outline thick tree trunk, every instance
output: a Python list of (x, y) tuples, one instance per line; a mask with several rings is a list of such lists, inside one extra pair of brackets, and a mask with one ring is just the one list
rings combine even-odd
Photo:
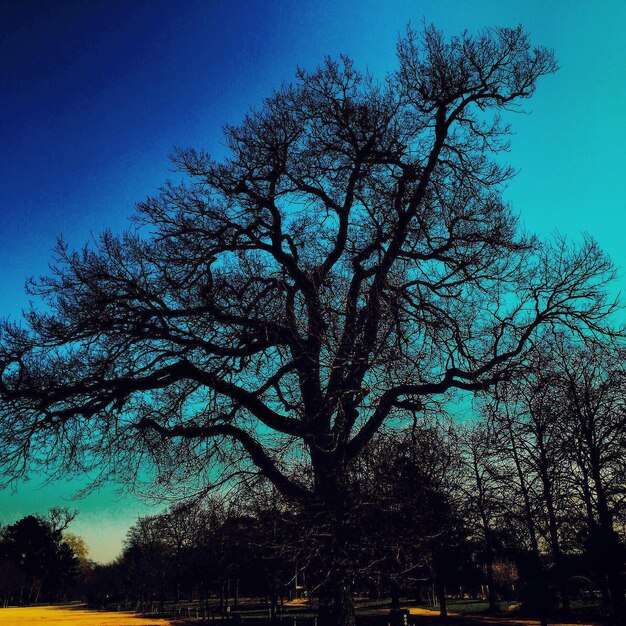
[(323, 565), (323, 581), (318, 589), (319, 605), (318, 622), (319, 626), (355, 626), (355, 614), (352, 593), (352, 579), (348, 556), (346, 552), (346, 539), (341, 519), (339, 519), (335, 528), (335, 533), (330, 543), (330, 549), (325, 555), (325, 561)]
[(355, 616), (351, 585), (349, 583), (341, 572), (333, 572), (319, 591), (319, 605), (318, 622), (319, 626), (355, 626)]
[(352, 576), (348, 546), (350, 541), (349, 518), (350, 514), (346, 491), (342, 482), (345, 473), (340, 465), (327, 457), (322, 459), (317, 457), (316, 493), (317, 497), (312, 509), (313, 518), (320, 526), (320, 535), (323, 539), (320, 546), (320, 583), (318, 587), (319, 606), (318, 619), (319, 626), (354, 626), (356, 621), (352, 593)]

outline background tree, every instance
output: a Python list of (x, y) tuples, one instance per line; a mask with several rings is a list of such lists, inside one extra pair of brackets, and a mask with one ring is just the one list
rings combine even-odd
[(457, 501), (459, 458), (458, 444), (454, 432), (434, 424), (416, 422), (412, 428), (376, 435), (352, 468), (350, 502), (352, 513), (349, 523), (358, 574), (356, 581), (359, 586), (367, 585), (374, 596), (391, 595), (393, 608), (400, 608), (400, 594), (423, 601), (427, 598), (432, 601), (430, 590), (434, 587), (443, 616), (446, 612), (445, 587), (459, 586), (459, 573), (469, 565), (470, 558), (467, 534)]
[(466, 478), (464, 493), (467, 507), (466, 512), (480, 546), (480, 558), (484, 567), (489, 610), (493, 612), (499, 610), (498, 595), (494, 573), (499, 554), (503, 551), (499, 531), (502, 527), (502, 518), (505, 506), (502, 494), (498, 468), (499, 461), (494, 444), (493, 432), (488, 426), (477, 424), (467, 430), (462, 438), (462, 444), (464, 449), (465, 473)]
[[(526, 363), (524, 372), (513, 381), (500, 381), (494, 390), (494, 401), (486, 412), (489, 428), (494, 435), (494, 476), (500, 475), (500, 500), (512, 527), (518, 527), (521, 541), (527, 544), (537, 566), (536, 582), (539, 589), (558, 588), (564, 612), (569, 613), (570, 580), (578, 576), (594, 578), (614, 618), (622, 614), (623, 593), (624, 546), (619, 534), (624, 488), (624, 444), (625, 430), (623, 350), (617, 345), (576, 341), (559, 333), (547, 333)], [(533, 577), (527, 570), (523, 576), (529, 583)]]
[[(581, 517), (587, 521), (586, 533), (590, 555), (594, 556), (601, 576), (606, 579), (612, 615), (616, 619), (621, 619), (625, 612), (623, 579), (626, 562), (626, 546), (617, 531), (622, 525), (624, 506), (624, 491), (626, 431), (625, 376), (623, 361), (623, 350), (607, 350), (605, 346), (576, 344), (558, 336), (554, 343), (554, 360), (559, 377), (556, 382), (565, 400), (562, 406), (563, 423), (568, 430), (567, 438), (572, 474), (577, 480), (586, 514)], [(605, 555), (598, 564), (598, 554)]]
[[(603, 294), (612, 266), (591, 240), (580, 248), (523, 237), (500, 192), (512, 172), (493, 156), (507, 147), (507, 127), (500, 124), (497, 113), (514, 109), (534, 92), (536, 80), (556, 68), (551, 52), (531, 46), (522, 29), (497, 29), (446, 39), (432, 27), (419, 34), (410, 31), (398, 43), (399, 69), (381, 82), (358, 72), (350, 60), (328, 61), (316, 72), (299, 71), (297, 83), (280, 89), (238, 126), (225, 128), (228, 155), (219, 163), (201, 151), (178, 151), (173, 159), (185, 177), (139, 205), (138, 220), (144, 230), (117, 237), (106, 232), (94, 246), (74, 253), (60, 242), (53, 274), (30, 283), (30, 292), (46, 306), (26, 312), (24, 325), (3, 323), (0, 341), (0, 393), (3, 399), (0, 458), (8, 477), (51, 459), (60, 460), (60, 471), (110, 467), (135, 479), (139, 460), (153, 459), (162, 484), (198, 481), (205, 486), (257, 469), (287, 497), (305, 505), (326, 543), (319, 571), (320, 622), (323, 626), (353, 623), (351, 543), (346, 531), (348, 469), (386, 420), (405, 419), (437, 395), (457, 389), (474, 392), (512, 374), (539, 328), (547, 324), (584, 332), (604, 332), (604, 320), (611, 307)], [(216, 482), (216, 464), (223, 470)]]
[[(304, 588), (307, 582), (306, 571), (309, 562), (311, 543), (311, 529), (305, 525), (302, 513), (294, 503), (286, 499), (268, 480), (256, 480), (244, 484), (239, 496), (242, 510), (257, 520), (255, 535), (250, 550), (256, 557), (255, 561), (257, 572), (262, 572), (265, 585), (263, 591), (267, 599), (268, 614), (271, 622), (278, 618), (279, 608), (283, 603), (285, 597), (290, 598), (291, 592), (300, 593), (295, 584)], [(309, 587), (308, 592), (314, 591)]]
[(54, 527), (53, 523), (41, 516), (29, 515), (4, 528), (0, 534), (0, 581), (2, 581), (3, 593), (0, 604), (33, 604), (41, 600), (52, 602), (67, 599), (67, 595), (75, 585), (78, 573), (79, 561), (71, 546), (64, 538), (61, 530)]
[[(568, 583), (569, 572), (566, 560), (566, 524), (568, 517), (568, 503), (571, 499), (568, 481), (568, 446), (563, 430), (562, 414), (564, 398), (556, 383), (553, 364), (540, 344), (527, 364), (526, 371), (513, 382), (499, 383), (496, 392), (496, 404), (490, 416), (490, 426), (500, 444), (497, 448), (502, 486), (502, 500), (519, 509), (513, 515), (510, 507), (506, 507), (507, 515), (519, 529), (520, 537), (526, 541), (530, 552), (529, 569), (534, 571), (535, 602), (543, 608), (544, 618), (551, 603), (551, 587), (558, 587), (564, 613), (568, 614), (570, 609)], [(531, 603), (530, 590), (527, 594), (527, 604)], [(544, 555), (546, 547), (549, 555)]]

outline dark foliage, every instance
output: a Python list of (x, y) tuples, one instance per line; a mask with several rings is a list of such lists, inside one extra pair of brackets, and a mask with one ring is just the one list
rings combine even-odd
[(74, 589), (79, 571), (79, 560), (68, 543), (64, 541), (61, 530), (55, 527), (50, 521), (38, 516), (30, 515), (0, 530), (0, 604), (30, 604), (42, 601), (55, 602), (66, 598)]

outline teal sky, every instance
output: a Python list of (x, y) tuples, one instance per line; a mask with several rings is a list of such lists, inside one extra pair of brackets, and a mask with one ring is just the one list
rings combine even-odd
[[(619, 267), (626, 267), (623, 233), (626, 223), (626, 201), (623, 190), (626, 174), (626, 3), (619, 1), (492, 1), (453, 0), (321, 1), (303, 0), (110, 2), (0, 2), (0, 314), (16, 319), (27, 302), (22, 290), (25, 277), (45, 272), (55, 237), (61, 233), (72, 245), (80, 245), (104, 228), (123, 229), (136, 201), (151, 193), (170, 175), (167, 156), (173, 146), (194, 146), (221, 153), (220, 126), (238, 122), (249, 106), (256, 104), (275, 87), (291, 79), (297, 66), (312, 68), (326, 55), (347, 54), (378, 77), (395, 67), (395, 41), (407, 24), (433, 23), (448, 34), (490, 26), (524, 26), (535, 43), (554, 48), (561, 70), (541, 80), (536, 95), (526, 106), (531, 115), (516, 115), (509, 162), (520, 172), (505, 193), (529, 231), (546, 237), (557, 231), (575, 239), (585, 232), (595, 237)], [(24, 515), (64, 504), (82, 510), (72, 529), (86, 539), (94, 558), (107, 561), (118, 553), (123, 537), (137, 515), (159, 510), (131, 496), (119, 497), (115, 484), (74, 503), (69, 499), (83, 485), (80, 480), (43, 485), (35, 475), (15, 491), (0, 492), (0, 523), (12, 522)]]

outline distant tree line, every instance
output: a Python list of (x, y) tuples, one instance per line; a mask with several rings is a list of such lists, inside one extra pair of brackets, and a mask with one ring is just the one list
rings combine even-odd
[[(90, 600), (97, 604), (128, 602), (141, 606), (155, 606), (172, 600), (208, 603), (218, 612), (239, 608), (240, 598), (257, 597), (266, 602), (269, 619), (275, 619), (284, 600), (302, 596), (314, 600), (321, 584), (319, 560), (323, 558), (324, 519), (319, 520), (307, 510), (293, 505), (266, 481), (244, 485), (234, 500), (178, 505), (161, 514), (139, 519), (129, 531), (122, 554), (114, 563), (94, 568), (90, 585)], [(378, 600), (390, 595), (395, 606), (407, 594), (421, 602), (445, 601), (445, 590), (456, 593), (459, 588), (478, 595), (485, 580), (477, 555), (479, 550), (465, 522), (458, 492), (460, 459), (457, 434), (450, 428), (416, 423), (412, 429), (376, 437), (363, 457), (352, 468), (350, 476), (352, 513), (344, 530), (351, 541), (348, 557), (358, 573), (355, 582), (356, 590)]]
[(484, 421), (471, 431), (464, 445), (475, 474), (474, 490), (469, 494), (475, 521), (483, 540), (488, 572), (499, 554), (508, 549), (511, 558), (517, 563), (521, 580), (537, 589), (549, 590), (552, 597), (534, 593), (533, 602), (546, 602), (551, 606), (559, 602), (564, 613), (569, 614), (572, 600), (586, 594), (599, 594), (607, 611), (617, 619), (623, 619), (626, 551), (626, 376), (623, 350), (594, 344), (580, 345), (557, 334), (545, 337), (518, 379), (498, 385), (483, 408)]
[[(462, 422), (447, 419), (441, 414), (416, 413), (412, 426), (380, 432), (350, 467), (349, 511), (344, 528), (355, 592), (373, 598), (391, 597), (392, 606), (400, 607), (401, 598), (439, 606), (443, 615), (450, 597), (483, 597), (495, 611), (503, 599), (520, 601), (522, 610), (545, 618), (558, 611), (566, 615), (582, 604), (604, 606), (606, 615), (622, 615), (625, 571), (626, 381), (618, 352), (572, 343), (557, 335), (547, 335), (514, 382), (503, 382), (473, 404), (475, 417)], [(241, 597), (263, 598), (270, 618), (276, 617), (282, 601), (298, 595), (314, 599), (319, 586), (326, 520), (284, 498), (267, 482), (245, 483), (234, 499), (174, 506), (164, 513), (139, 519), (129, 532), (122, 555), (112, 564), (95, 568), (89, 590), (92, 602), (127, 601), (143, 605), (179, 600), (210, 603), (214, 611), (236, 610)]]

